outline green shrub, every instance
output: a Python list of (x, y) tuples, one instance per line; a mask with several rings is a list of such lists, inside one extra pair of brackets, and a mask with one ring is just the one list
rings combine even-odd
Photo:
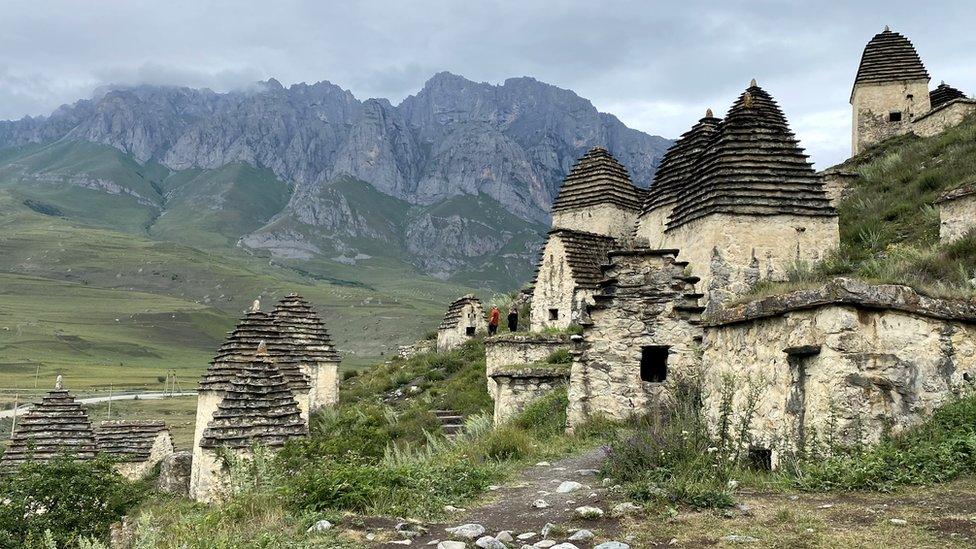
[(6, 548), (39, 546), (48, 530), (57, 545), (74, 546), (81, 537), (106, 539), (110, 524), (117, 521), (145, 495), (145, 486), (128, 482), (115, 471), (112, 463), (103, 458), (87, 462), (74, 461), (65, 456), (57, 458), (48, 463), (27, 463), (9, 475), (0, 477), (0, 547)]
[(572, 356), (568, 349), (557, 349), (548, 355), (544, 361), (548, 364), (570, 364), (572, 361)]
[(871, 448), (858, 448), (823, 459), (804, 461), (792, 464), (789, 473), (789, 483), (798, 488), (811, 491), (854, 490), (863, 489), (889, 491), (900, 485), (929, 484), (947, 481), (962, 475), (976, 473), (976, 396), (969, 396), (950, 403), (940, 408), (925, 422), (899, 435), (890, 437)]
[(540, 438), (546, 438), (562, 434), (565, 430), (567, 419), (566, 411), (568, 404), (567, 390), (564, 386), (528, 404), (522, 412), (514, 418), (513, 425), (518, 428), (531, 433)]
[(503, 461), (520, 460), (531, 454), (533, 450), (534, 440), (527, 432), (512, 425), (502, 425), (491, 431), (477, 446), (478, 451), (486, 460)]

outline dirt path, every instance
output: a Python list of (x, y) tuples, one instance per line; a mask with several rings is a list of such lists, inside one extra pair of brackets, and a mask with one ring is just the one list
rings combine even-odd
[[(580, 549), (585, 549), (612, 538), (619, 531), (619, 521), (608, 518), (612, 506), (620, 501), (611, 499), (598, 471), (605, 460), (605, 453), (601, 447), (548, 464), (544, 462), (529, 467), (519, 477), (489, 493), (491, 501), (468, 509), (449, 522), (427, 525), (428, 533), (413, 540), (412, 547), (425, 547), (432, 541), (453, 539), (444, 529), (464, 524), (481, 524), (485, 529), (485, 535), (495, 536), (502, 531), (510, 531), (514, 537), (531, 532), (537, 534), (526, 540), (517, 540), (507, 545), (517, 548), (547, 539), (564, 543), (576, 529), (587, 529), (597, 534), (593, 540), (575, 540), (570, 542)], [(583, 506), (598, 507), (606, 513), (603, 519), (585, 520), (574, 517), (574, 509)], [(583, 486), (569, 493), (557, 493), (557, 489), (565, 480), (579, 483)], [(540, 533), (549, 523), (557, 525), (545, 539)], [(541, 499), (549, 506), (540, 509), (532, 504)], [(387, 542), (375, 546), (379, 547), (400, 547), (404, 546)], [(475, 547), (472, 539), (467, 547)]]

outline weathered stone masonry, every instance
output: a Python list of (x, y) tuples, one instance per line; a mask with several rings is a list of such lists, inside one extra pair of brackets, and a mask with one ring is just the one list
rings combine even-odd
[(481, 301), (472, 295), (465, 295), (451, 303), (438, 329), (437, 336), (437, 350), (441, 352), (448, 351), (458, 347), (479, 333), (484, 333), (487, 329), (487, 323)]
[(104, 421), (96, 428), (94, 434), (99, 451), (107, 454), (118, 460), (116, 470), (125, 477), (131, 480), (144, 478), (160, 462), (175, 451), (168, 428), (162, 420), (120, 420), (118, 421)]
[(638, 249), (611, 251), (604, 269), (605, 276), (586, 323), (581, 342), (575, 347), (570, 377), (568, 419), (570, 429), (595, 416), (622, 419), (651, 412), (666, 404), (675, 384), (682, 377), (698, 369), (698, 344), (701, 339), (700, 314), (704, 309), (697, 303), (702, 296), (694, 291), (696, 278), (685, 275), (686, 263), (676, 261), (677, 250)]
[[(875, 443), (888, 430), (896, 432), (914, 424), (952, 396), (957, 388), (973, 379), (976, 369), (976, 308), (972, 303), (927, 298), (904, 286), (875, 286), (840, 278), (817, 290), (808, 290), (752, 301), (724, 310), (709, 320), (705, 331), (703, 363), (706, 374), (706, 412), (714, 429), (718, 420), (721, 388), (727, 375), (736, 379), (735, 408), (739, 414), (744, 408), (749, 383), (758, 383), (762, 390), (751, 432), (755, 446), (772, 450), (774, 467), (780, 454), (831, 436), (844, 443)], [(832, 421), (837, 432), (830, 433)]]
[(940, 227), (939, 236), (941, 242), (946, 243), (956, 240), (964, 236), (976, 226), (976, 185), (969, 185), (949, 191), (940, 196), (935, 205), (938, 209), (940, 218)]

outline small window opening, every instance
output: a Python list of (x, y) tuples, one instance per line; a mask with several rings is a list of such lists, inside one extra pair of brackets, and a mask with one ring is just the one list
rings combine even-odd
[(548, 310), (549, 318), (550, 321), (558, 320), (559, 316), (558, 309), (553, 308)]
[(892, 122), (900, 122), (902, 119), (902, 113), (900, 112), (894, 111), (896, 112), (890, 112), (889, 115), (889, 121)]
[(667, 363), (669, 347), (665, 346), (647, 346), (641, 349), (640, 375), (642, 381), (658, 383), (666, 381), (667, 376)]
[(772, 470), (772, 450), (768, 448), (758, 447), (750, 447), (748, 454), (748, 460), (750, 467), (756, 470), (767, 471)]
[(476, 328), (473, 326), (467, 326), (465, 330), (466, 335), (470, 337), (475, 335)]

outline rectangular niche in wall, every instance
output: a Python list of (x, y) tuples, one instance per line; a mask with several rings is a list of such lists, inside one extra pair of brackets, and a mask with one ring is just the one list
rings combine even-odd
[(473, 326), (470, 326), (466, 327), (465, 332), (467, 336), (474, 336), (475, 334), (476, 328)]
[(894, 111), (889, 113), (889, 121), (892, 122), (900, 122), (902, 119), (902, 113), (897, 111)]
[(640, 375), (642, 381), (659, 383), (665, 381), (667, 377), (667, 365), (669, 350), (669, 346), (646, 346), (641, 348)]
[(558, 320), (559, 316), (558, 309), (553, 308), (548, 310), (549, 318), (549, 320)]

